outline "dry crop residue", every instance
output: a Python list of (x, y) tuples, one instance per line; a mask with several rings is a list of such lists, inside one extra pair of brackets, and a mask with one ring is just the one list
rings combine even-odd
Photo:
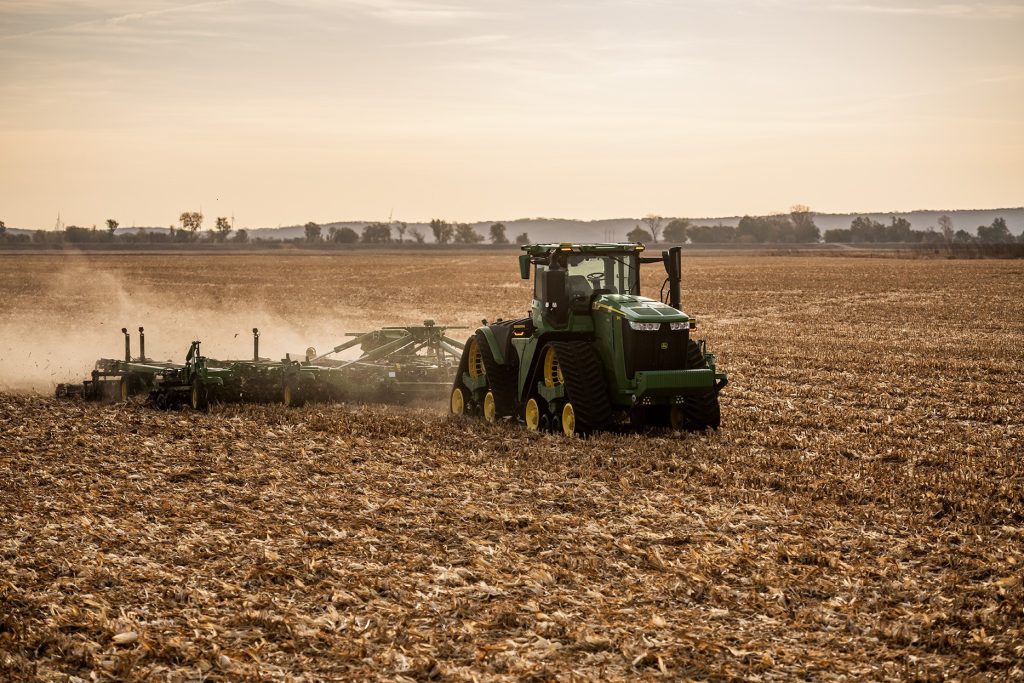
[[(723, 429), (718, 435), (603, 435), (585, 442), (528, 434), (519, 428), (447, 419), (438, 408), (225, 406), (205, 415), (155, 412), (139, 406), (97, 406), (18, 394), (0, 396), (0, 677), (133, 679), (336, 678), (506, 678), (763, 677), (1024, 677), (1024, 478), (1021, 392), (1024, 267), (1016, 263), (718, 257), (687, 260), (685, 306), (698, 316), (732, 382), (723, 394)], [(401, 281), (404, 266), (438, 266), (440, 256), (394, 255), (379, 274), (361, 272), (382, 300), (436, 309), (439, 320), (465, 323), (522, 309), (512, 257), (483, 256), (478, 287), (458, 284), (457, 302), (427, 274)], [(263, 306), (290, 315), (271, 287), (247, 279)], [(248, 272), (215, 259), (228, 285), (240, 293)], [(318, 275), (356, 263), (339, 256), (308, 259)], [(7, 300), (4, 320), (28, 316), (31, 303)], [(143, 291), (163, 275), (168, 263), (137, 274)], [(325, 301), (336, 283), (316, 278), (308, 295)], [(408, 303), (396, 289), (414, 285), (423, 276), (419, 299)]]

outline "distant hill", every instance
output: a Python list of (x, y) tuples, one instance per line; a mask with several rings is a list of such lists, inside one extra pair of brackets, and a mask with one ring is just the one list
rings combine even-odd
[[(512, 220), (493, 219), (471, 223), (481, 235), (489, 236), (489, 227), (497, 221), (505, 224), (507, 237), (511, 240), (525, 231), (534, 242), (547, 242), (620, 241), (626, 239), (626, 234), (641, 222), (641, 218), (618, 218), (589, 221), (552, 218), (521, 218)], [(1024, 207), (1003, 209), (942, 211), (938, 210), (921, 210), (909, 212), (873, 212), (842, 214), (816, 214), (816, 223), (822, 231), (837, 228), (848, 228), (855, 217), (864, 216), (887, 223), (891, 216), (902, 217), (910, 221), (914, 229), (923, 230), (936, 226), (939, 215), (949, 215), (956, 229), (963, 229), (973, 234), (979, 225), (990, 225), (996, 217), (1004, 217), (1011, 232), (1018, 234), (1024, 233)], [(249, 229), (250, 238), (277, 239), (289, 239), (305, 235), (303, 225)], [(348, 227), (359, 232), (372, 221), (340, 221), (322, 224), (325, 236), (330, 227)], [(694, 224), (707, 225), (722, 223), (735, 226), (742, 216), (690, 219)], [(429, 242), (434, 241), (428, 223), (408, 223), (408, 225), (419, 229)]]
[[(489, 227), (496, 222), (504, 222), (509, 240), (525, 232), (533, 242), (624, 241), (628, 232), (641, 222), (641, 218), (617, 218), (588, 221), (554, 218), (521, 218), (512, 220), (493, 219), (471, 223), (482, 236), (489, 237)], [(874, 212), (834, 214), (822, 213), (816, 214), (815, 222), (821, 230), (848, 228), (854, 218), (862, 216), (887, 223), (892, 216), (906, 218), (916, 230), (924, 230), (937, 225), (937, 219), (944, 214), (950, 216), (956, 229), (963, 229), (973, 234), (979, 225), (989, 225), (998, 217), (1004, 218), (1013, 234), (1024, 234), (1024, 207), (1013, 208), (973, 210), (920, 210), (908, 212)], [(304, 237), (304, 225), (246, 228), (250, 239), (278, 240)], [(331, 227), (338, 229), (348, 227), (358, 232), (373, 221), (344, 220), (321, 224), (325, 237)], [(690, 218), (692, 222), (700, 225), (724, 224), (736, 226), (741, 216)], [(120, 227), (116, 232), (120, 235), (142, 231), (162, 233), (169, 232), (167, 227)], [(428, 222), (410, 222), (409, 229), (418, 228), (429, 243), (434, 241)], [(9, 227), (8, 234), (32, 234), (35, 230)]]

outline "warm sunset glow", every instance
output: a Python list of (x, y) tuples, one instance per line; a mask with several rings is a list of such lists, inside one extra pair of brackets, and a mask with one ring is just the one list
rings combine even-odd
[(1024, 4), (1010, 1), (935, 3), (918, 0), (756, 0), (634, 1), (220, 0), (185, 3), (160, 0), (0, 1), (0, 217), (11, 227), (51, 228), (59, 211), (67, 223), (90, 225), (114, 216), (124, 225), (170, 225), (183, 210), (201, 207), (208, 216), (234, 214), (240, 227), (348, 219), (505, 219), (526, 216), (589, 218), (644, 215), (712, 216), (780, 211), (799, 201), (821, 211), (983, 208), (1021, 205), (1024, 194)]

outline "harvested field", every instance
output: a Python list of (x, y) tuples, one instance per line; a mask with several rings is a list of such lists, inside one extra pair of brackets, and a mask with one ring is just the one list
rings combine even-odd
[[(268, 344), (329, 343), (353, 324), (415, 323), (428, 316), (451, 325), (522, 313), (529, 295), (509, 255), (446, 254), (34, 256), (0, 255), (0, 322), (0, 477), (0, 679), (361, 679), (548, 680), (648, 678), (1024, 678), (1024, 263), (713, 255), (684, 261), (684, 308), (696, 315), (731, 383), (722, 394), (723, 429), (715, 435), (601, 435), (585, 442), (445, 417), (443, 405), (406, 409), (383, 406), (220, 406), (205, 414), (61, 402), (25, 390), (85, 372), (94, 357), (119, 354), (121, 326), (146, 325), (155, 352), (180, 358), (193, 334), (233, 334), (258, 324)], [(643, 287), (656, 291), (661, 278), (651, 267)]]

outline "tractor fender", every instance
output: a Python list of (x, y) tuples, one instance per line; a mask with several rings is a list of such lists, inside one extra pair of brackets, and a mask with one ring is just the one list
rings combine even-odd
[(477, 332), (482, 333), (487, 342), (489, 348), (493, 359), (500, 365), (505, 365), (506, 361), (504, 351), (498, 342), (492, 329), (488, 326), (478, 328)]

